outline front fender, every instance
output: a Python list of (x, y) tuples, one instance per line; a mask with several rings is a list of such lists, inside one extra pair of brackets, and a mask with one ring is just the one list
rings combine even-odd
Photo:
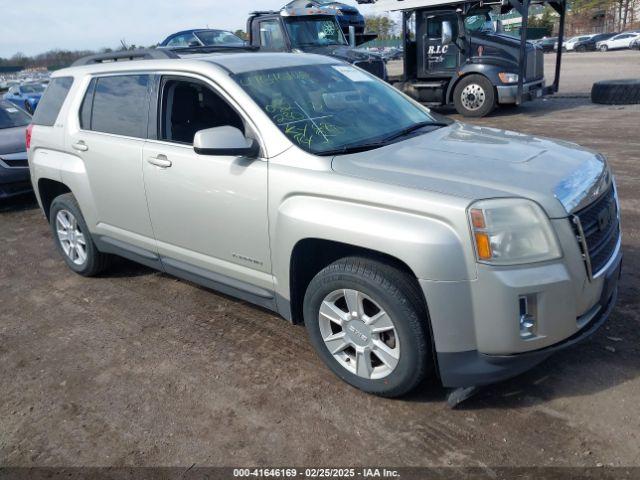
[(277, 280), (277, 292), (289, 299), (289, 265), (293, 250), (298, 242), (307, 239), (328, 240), (380, 252), (396, 258), (409, 266), (417, 278), (444, 281), (468, 280), (475, 277), (475, 270), (470, 269), (465, 248), (466, 243), (452, 226), (439, 219), (420, 214), (339, 199), (305, 195), (295, 195), (284, 200), (278, 210), (274, 232), (275, 238), (273, 244), (275, 276)]
[(470, 74), (479, 74), (485, 77), (495, 86), (502, 85), (497, 74), (504, 72), (510, 72), (517, 73), (513, 67), (508, 67), (507, 63), (503, 65), (491, 63), (490, 64), (484, 63), (474, 63), (470, 62), (465, 64), (460, 68), (459, 75), (455, 82), (450, 82), (447, 91), (447, 98), (450, 103), (453, 99), (453, 93), (456, 85), (461, 79)]

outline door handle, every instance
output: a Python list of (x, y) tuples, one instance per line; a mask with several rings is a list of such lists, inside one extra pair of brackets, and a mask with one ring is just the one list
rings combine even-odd
[(84, 152), (88, 150), (89, 148), (84, 141), (79, 141), (73, 144), (72, 143), (72, 148), (75, 150)]
[(149, 157), (147, 160), (148, 163), (155, 166), (162, 168), (168, 168), (172, 166), (172, 162), (164, 155), (163, 156), (162, 154), (155, 157)]

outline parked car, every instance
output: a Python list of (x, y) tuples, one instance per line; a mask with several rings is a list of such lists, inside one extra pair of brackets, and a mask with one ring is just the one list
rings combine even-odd
[(32, 191), (28, 166), (25, 138), (27, 127), (31, 121), (31, 115), (9, 102), (0, 99), (0, 200)]
[(541, 47), (544, 53), (548, 53), (553, 52), (557, 43), (558, 39), (558, 37), (546, 37), (537, 41), (537, 45)]
[[(596, 34), (592, 34), (586, 35), (575, 36), (563, 42), (563, 51), (573, 51), (577, 43), (587, 41), (592, 38)], [(558, 46), (556, 41), (554, 48), (557, 50)]]
[(245, 41), (230, 31), (213, 29), (195, 29), (177, 32), (169, 36), (159, 44), (159, 48), (170, 48), (174, 49), (178, 48), (201, 47), (242, 47), (246, 45)]
[(19, 85), (15, 85), (9, 88), (8, 92), (4, 95), (4, 99), (13, 103), (31, 114), (35, 111), (45, 89), (45, 87), (38, 83), (26, 83)]
[(612, 33), (605, 33), (599, 34), (592, 36), (588, 39), (575, 42), (574, 47), (575, 51), (579, 52), (592, 51), (596, 51), (596, 44), (601, 41), (607, 40), (613, 37), (619, 33), (614, 32)]
[(626, 49), (630, 47), (631, 43), (640, 37), (639, 33), (624, 32), (610, 38), (606, 40), (600, 41), (596, 43), (596, 48), (601, 51), (605, 52), (609, 50), (620, 49)]
[(621, 260), (619, 210), (614, 178), (604, 156), (571, 143), (454, 122), (438, 116), (373, 75), (334, 58), (319, 55), (271, 53), (227, 53), (188, 59), (125, 61), (97, 63), (95, 56), (73, 68), (57, 71), (34, 118), (28, 147), (32, 181), (60, 254), (71, 270), (85, 276), (96, 275), (108, 266), (110, 253), (119, 255), (271, 309), (292, 322), (305, 324), (312, 345), (328, 367), (346, 382), (365, 391), (386, 396), (401, 396), (437, 370), (446, 387), (466, 387), (496, 382), (520, 373), (552, 354), (590, 335), (607, 319), (615, 303)]
[(353, 26), (357, 35), (364, 33), (365, 29), (365, 18), (356, 7), (332, 0), (294, 0), (285, 6), (285, 8), (319, 8), (332, 11), (334, 12), (345, 35), (349, 35), (349, 27)]

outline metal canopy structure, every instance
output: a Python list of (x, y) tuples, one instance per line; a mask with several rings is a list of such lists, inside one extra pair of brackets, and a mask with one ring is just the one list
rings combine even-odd
[[(567, 0), (490, 0), (486, 1), (480, 0), (356, 0), (360, 4), (373, 4), (373, 10), (378, 12), (391, 11), (402, 11), (404, 16), (415, 10), (442, 8), (455, 8), (468, 9), (475, 6), (500, 6), (502, 13), (506, 13), (512, 9), (518, 11), (522, 17), (522, 25), (520, 31), (519, 77), (518, 84), (517, 104), (522, 103), (524, 78), (526, 63), (526, 47), (529, 10), (532, 5), (548, 5), (558, 13), (559, 19), (558, 49), (556, 59), (556, 65), (553, 85), (546, 87), (545, 94), (557, 93), (559, 86), (562, 51), (567, 3)], [(403, 33), (406, 42), (406, 21), (403, 21)]]

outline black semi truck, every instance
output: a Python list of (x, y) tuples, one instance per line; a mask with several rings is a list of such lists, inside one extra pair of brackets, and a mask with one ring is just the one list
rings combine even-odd
[[(460, 114), (471, 117), (487, 116), (498, 104), (519, 104), (558, 91), (562, 51), (557, 53), (554, 81), (550, 86), (545, 86), (543, 51), (526, 39), (527, 21), (532, 0), (503, 0), (495, 1), (459, 0), (356, 0), (360, 3), (374, 3), (377, 10), (402, 12), (404, 51), (404, 65), (402, 77), (394, 79), (395, 86), (422, 103), (433, 106), (453, 104)], [(523, 18), (520, 38), (503, 34), (499, 20), (494, 20), (496, 13), (506, 13), (515, 8)], [(563, 39), (566, 0), (546, 1), (559, 14), (559, 44)], [(537, 4), (544, 0), (535, 0)]]
[(350, 27), (349, 39), (345, 35), (337, 19), (335, 10), (313, 7), (297, 7), (294, 2), (277, 11), (258, 11), (251, 14), (247, 22), (247, 30), (250, 46), (261, 51), (304, 52), (332, 56), (357, 66), (383, 79), (387, 79), (386, 64), (380, 56), (355, 47), (376, 38), (376, 34), (367, 34)]

